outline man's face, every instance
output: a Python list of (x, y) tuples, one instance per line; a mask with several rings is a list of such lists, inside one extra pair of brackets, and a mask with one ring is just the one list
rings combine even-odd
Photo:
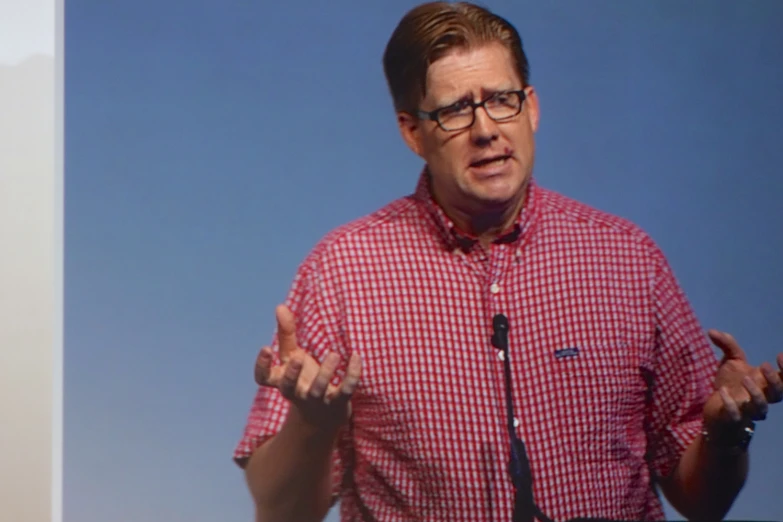
[[(498, 122), (490, 118), (484, 108), (476, 108), (473, 125), (463, 130), (445, 131), (434, 121), (413, 118), (401, 114), (399, 120), (403, 137), (414, 152), (425, 160), (433, 179), (433, 187), (436, 198), (447, 211), (455, 211), (468, 217), (501, 210), (520, 201), (531, 175), (534, 161), (534, 134), (538, 126), (538, 100), (532, 88), (528, 88), (521, 112), (510, 119)], [(465, 100), (479, 102), (499, 92), (523, 89), (522, 81), (513, 65), (511, 53), (500, 44), (489, 44), (472, 50), (456, 50), (430, 65), (426, 79), (427, 94), (418, 107), (423, 111), (429, 112)]]

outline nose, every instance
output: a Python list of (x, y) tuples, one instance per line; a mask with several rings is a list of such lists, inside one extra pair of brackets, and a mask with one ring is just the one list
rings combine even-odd
[(471, 128), (471, 136), (474, 142), (479, 145), (485, 145), (497, 139), (499, 135), (499, 129), (497, 123), (489, 117), (484, 107), (478, 107), (475, 111), (475, 115), (474, 122)]

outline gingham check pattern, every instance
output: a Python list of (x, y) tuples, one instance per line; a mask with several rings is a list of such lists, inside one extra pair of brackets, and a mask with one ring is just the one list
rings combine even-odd
[[(320, 361), (330, 349), (338, 351), (346, 362), (354, 350), (361, 354), (364, 374), (353, 400), (353, 418), (341, 435), (334, 461), (333, 482), (344, 521), (508, 521), (512, 510), (513, 490), (507, 472), (509, 445), (504, 406), (503, 362), (490, 341), (492, 317), (501, 312), (509, 318), (517, 429), (530, 455), (536, 503), (549, 517), (559, 521), (579, 516), (658, 521), (665, 518), (653, 485), (655, 477), (667, 474), (699, 431), (702, 406), (709, 393), (718, 362), (664, 256), (649, 237), (633, 225), (531, 183), (525, 208), (515, 226), (487, 251), (457, 230), (434, 202), (423, 173), (415, 193), (330, 233), (317, 245), (298, 270), (287, 302), (297, 317), (299, 343)], [(244, 434), (233, 455), (239, 464), (282, 426), (289, 405), (276, 390), (262, 387), (255, 398)]]

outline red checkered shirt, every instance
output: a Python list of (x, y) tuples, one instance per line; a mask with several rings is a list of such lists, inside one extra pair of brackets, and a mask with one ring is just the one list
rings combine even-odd
[[(364, 375), (352, 401), (353, 417), (341, 434), (334, 458), (333, 481), (343, 521), (508, 521), (513, 507), (514, 490), (507, 472), (509, 449), (502, 358), (491, 342), (493, 315), (503, 312), (510, 320), (509, 340), (518, 436), (524, 440), (531, 463), (536, 504), (554, 521), (583, 516), (659, 521), (665, 517), (654, 485), (656, 478), (668, 474), (701, 428), (701, 414), (718, 362), (664, 256), (651, 239), (636, 226), (531, 183), (524, 208), (514, 226), (486, 250), (458, 230), (434, 202), (423, 174), (415, 193), (330, 233), (317, 245), (298, 270), (287, 302), (296, 315), (299, 343), (318, 360), (336, 349), (346, 362), (353, 352), (361, 354)], [(279, 431), (289, 404), (275, 389), (260, 387), (243, 436), (233, 455), (240, 464), (257, 446)]]

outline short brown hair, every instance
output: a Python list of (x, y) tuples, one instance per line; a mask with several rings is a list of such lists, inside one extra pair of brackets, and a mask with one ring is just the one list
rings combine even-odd
[(511, 53), (514, 63), (524, 87), (529, 83), (529, 67), (519, 34), (511, 23), (487, 9), (471, 3), (438, 1), (421, 4), (408, 12), (400, 21), (387, 44), (383, 57), (384, 71), (396, 111), (415, 112), (420, 101), (426, 95), (426, 74), (430, 65), (454, 49), (464, 49), (495, 42), (503, 44)]

